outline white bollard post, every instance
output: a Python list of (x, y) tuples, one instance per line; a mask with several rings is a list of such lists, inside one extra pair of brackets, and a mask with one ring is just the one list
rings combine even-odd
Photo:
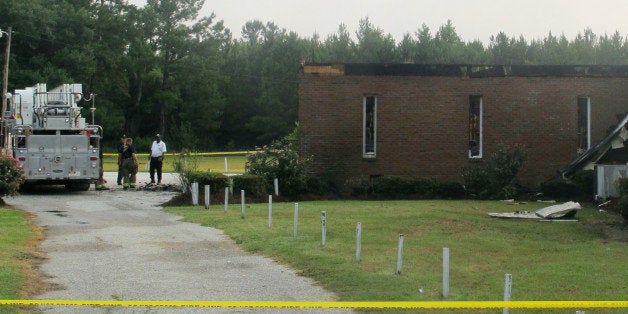
[(268, 195), (268, 228), (271, 228), (272, 226), (272, 195)]
[(274, 178), (274, 191), (276, 196), (280, 196), (279, 195), (278, 179)]
[(224, 172), (225, 174), (228, 173), (228, 164), (227, 157), (225, 157), (224, 160), (224, 168), (225, 166)]
[(396, 272), (397, 274), (401, 274), (402, 265), (403, 253), (403, 246), (404, 236), (403, 234), (399, 234), (398, 246), (397, 263), (397, 267)]
[(205, 185), (204, 187), (205, 197), (205, 208), (208, 209), (210, 205), (210, 187), (209, 185)]
[[(510, 301), (511, 299), (512, 285), (512, 275), (510, 274), (505, 274), (505, 278), (504, 295), (504, 301)], [(508, 314), (509, 312), (509, 308), (503, 308), (503, 314)]]
[(198, 187), (199, 186), (198, 182), (193, 182), (191, 186), (192, 203), (194, 206), (198, 205), (198, 192), (199, 194)]
[(226, 213), (228, 208), (229, 197), (229, 187), (225, 187), (224, 204), (224, 213)]
[(326, 211), (322, 211), (321, 214), (321, 228), (322, 234), (321, 232), (322, 237), (321, 241), (323, 248), (326, 244)]
[(359, 262), (361, 261), (361, 243), (362, 227), (360, 222), (357, 223), (356, 232), (356, 261)]
[(293, 238), (296, 239), (297, 235), (298, 217), (298, 211), (299, 207), (298, 203), (295, 203), (294, 211), (293, 226)]
[(243, 190), (241, 190), (241, 218), (244, 219), (245, 217), (245, 191)]
[(449, 289), (449, 264), (450, 266), (449, 259), (449, 248), (443, 248), (443, 289), (442, 294), (444, 299), (448, 297)]

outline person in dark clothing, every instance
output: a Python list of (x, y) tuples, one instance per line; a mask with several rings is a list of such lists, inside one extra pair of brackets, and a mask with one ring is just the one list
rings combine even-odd
[(132, 139), (129, 143), (128, 139), (120, 149), (118, 158), (121, 171), (123, 189), (125, 190), (129, 188), (135, 188), (135, 174), (139, 164), (136, 154), (134, 146), (132, 144)]
[[(119, 159), (118, 162), (118, 168), (117, 185), (122, 185), (122, 179), (121, 164)], [(121, 148), (126, 144), (126, 136), (124, 135), (123, 134), (117, 147), (117, 151), (120, 152)]]

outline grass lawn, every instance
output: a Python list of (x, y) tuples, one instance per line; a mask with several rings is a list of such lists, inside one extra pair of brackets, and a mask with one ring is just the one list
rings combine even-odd
[[(175, 163), (181, 162), (186, 164), (191, 168), (202, 171), (209, 170), (213, 172), (225, 172), (225, 158), (227, 161), (227, 173), (244, 173), (247, 156), (247, 152), (235, 152), (231, 153), (209, 153), (194, 155), (190, 155), (183, 157), (177, 154), (167, 154), (163, 164), (163, 172), (173, 172)], [(103, 167), (105, 172), (113, 172), (118, 171), (117, 159), (117, 155), (113, 154), (105, 154), (103, 158)], [(148, 172), (149, 160), (148, 154), (138, 154), (138, 159), (140, 163), (139, 172)]]
[[(628, 243), (605, 236), (604, 228), (609, 225), (621, 228), (621, 217), (586, 207), (577, 214), (578, 222), (540, 222), (536, 220), (504, 220), (488, 217), (487, 212), (533, 211), (549, 204), (535, 202), (513, 205), (496, 201), (316, 201), (299, 203), (297, 238), (293, 238), (294, 203), (273, 203), (272, 228), (268, 228), (268, 204), (247, 204), (242, 220), (240, 203), (230, 205), (226, 214), (222, 204), (212, 205), (208, 211), (203, 206), (166, 208), (168, 212), (183, 216), (185, 220), (221, 229), (248, 251), (264, 255), (299, 270), (303, 275), (314, 279), (330, 291), (335, 292), (341, 301), (442, 301), (442, 248), (450, 248), (450, 283), (448, 300), (467, 301), (503, 301), (505, 273), (512, 274), (512, 300), (627, 300)], [(403, 263), (401, 274), (396, 273), (399, 233), (404, 235)], [(361, 262), (356, 262), (356, 226), (359, 221), (362, 227)], [(519, 310), (518, 312), (553, 313), (574, 313), (572, 309)], [(321, 211), (326, 211), (326, 246), (321, 245)], [(622, 313), (626, 310), (589, 309), (596, 313)]]
[[(26, 213), (21, 211), (0, 207), (0, 299), (19, 299), (26, 298), (31, 289), (37, 288), (33, 286), (38, 282), (32, 277), (36, 276), (29, 263), (34, 259), (33, 253), (37, 238), (39, 237), (37, 228), (30, 224), (27, 218), (25, 217)], [(0, 313), (11, 313), (20, 311), (26, 308), (17, 306), (2, 305), (0, 308)]]

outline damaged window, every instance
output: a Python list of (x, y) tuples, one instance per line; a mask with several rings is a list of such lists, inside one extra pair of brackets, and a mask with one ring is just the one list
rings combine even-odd
[(482, 158), (482, 106), (483, 102), (482, 100), (482, 96), (470, 96), (469, 99), (469, 158)]
[(578, 153), (581, 154), (590, 148), (590, 97), (578, 97), (577, 103), (578, 107)]
[(376, 119), (377, 101), (376, 96), (364, 96), (363, 113), (363, 158), (374, 158), (376, 153)]

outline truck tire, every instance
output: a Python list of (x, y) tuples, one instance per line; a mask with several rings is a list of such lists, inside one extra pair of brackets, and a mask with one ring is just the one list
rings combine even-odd
[(90, 181), (84, 180), (86, 181), (75, 181), (69, 182), (65, 184), (66, 189), (70, 191), (85, 191), (89, 190), (91, 184)]

